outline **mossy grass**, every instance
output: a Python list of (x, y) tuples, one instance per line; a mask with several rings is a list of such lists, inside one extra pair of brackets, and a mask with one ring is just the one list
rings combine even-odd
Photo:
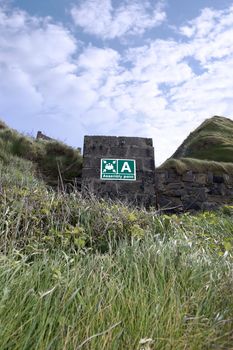
[(211, 118), (206, 120), (195, 130), (191, 133), (177, 150), (171, 158), (192, 158), (222, 162), (233, 162), (233, 120), (223, 117), (215, 116)]
[(178, 174), (182, 174), (190, 170), (199, 173), (205, 173), (209, 171), (214, 173), (217, 174), (224, 174), (233, 175), (233, 163), (221, 162), (203, 160), (191, 158), (179, 158), (181, 159), (170, 158), (159, 167), (157, 169), (158, 171), (163, 170), (174, 169)]

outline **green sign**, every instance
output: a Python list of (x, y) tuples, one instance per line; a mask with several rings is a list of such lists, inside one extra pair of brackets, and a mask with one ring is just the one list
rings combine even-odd
[(129, 180), (133, 181), (136, 180), (136, 164), (135, 160), (127, 159), (101, 159), (101, 173), (100, 178), (104, 180)]

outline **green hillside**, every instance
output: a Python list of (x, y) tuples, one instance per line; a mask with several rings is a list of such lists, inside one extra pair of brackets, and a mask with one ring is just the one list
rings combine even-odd
[(195, 130), (190, 134), (173, 155), (171, 158), (179, 159), (182, 158), (193, 158), (197, 159), (213, 161), (222, 162), (233, 162), (233, 121), (227, 118), (216, 116), (206, 120)]
[(79, 179), (81, 177), (82, 165), (82, 157), (78, 151), (58, 141), (52, 141), (36, 140), (21, 134), (14, 130), (7, 127), (4, 123), (0, 121), (0, 160), (6, 165), (13, 162), (18, 164), (19, 168), (22, 166), (24, 160), (31, 162), (31, 166), (35, 169), (35, 176), (44, 180), (48, 185), (57, 186), (59, 182), (65, 184), (70, 183), (74, 183), (75, 179)]
[[(232, 350), (233, 308), (232, 290), (233, 286), (233, 207), (223, 207), (220, 212), (176, 215), (161, 215), (152, 208), (148, 210), (132, 208), (117, 202), (106, 202), (92, 197), (84, 199), (74, 186), (69, 192), (57, 191), (44, 182), (57, 182), (59, 165), (61, 172), (71, 177), (81, 169), (80, 155), (74, 150), (58, 142), (49, 143), (26, 137), (0, 123), (0, 350), (7, 350), (63, 350), (67, 349), (96, 350), (178, 350), (221, 349)], [(77, 160), (77, 168), (67, 169), (70, 162)]]

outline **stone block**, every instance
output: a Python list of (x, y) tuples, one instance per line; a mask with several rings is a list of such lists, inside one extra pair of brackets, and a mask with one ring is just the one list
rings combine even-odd
[(165, 183), (167, 181), (167, 177), (168, 175), (167, 171), (160, 172), (160, 171), (155, 170), (156, 182), (157, 183)]
[(213, 175), (213, 182), (216, 183), (224, 183), (224, 177), (221, 175)]
[(207, 191), (205, 189), (199, 188), (201, 189), (197, 189), (191, 193), (187, 194), (181, 198), (183, 199), (181, 200), (187, 201), (185, 200), (190, 201), (188, 200), (195, 201), (203, 201), (207, 200), (208, 196)]
[(230, 199), (227, 197), (221, 196), (223, 195), (209, 195), (208, 198), (208, 202), (213, 203), (213, 202), (217, 204), (222, 204), (227, 203)]
[(184, 209), (184, 210), (189, 211), (197, 211), (202, 209), (202, 203), (204, 203), (200, 201), (196, 198), (190, 197), (185, 200), (182, 200), (183, 205)]
[(216, 203), (212, 202), (206, 202), (202, 203), (202, 205), (201, 209), (204, 211), (210, 211), (215, 210), (220, 206)]
[(199, 173), (197, 174), (195, 174), (194, 178), (196, 183), (200, 184), (204, 184), (203, 185), (207, 183), (207, 174)]
[(181, 189), (172, 190), (168, 190), (165, 188), (164, 192), (163, 190), (163, 195), (166, 195), (170, 197), (182, 197), (186, 195), (186, 194), (185, 190), (181, 188)]
[(213, 182), (213, 173), (212, 172), (208, 172), (207, 175), (207, 182), (208, 184), (212, 184)]
[(180, 198), (172, 197), (172, 196), (170, 197), (166, 195), (158, 195), (157, 201), (160, 209), (165, 209), (177, 207), (183, 208), (183, 204)]
[(209, 194), (212, 195), (225, 195), (227, 190), (226, 187), (227, 186), (223, 183), (215, 183), (210, 187)]
[(227, 174), (223, 174), (224, 183), (228, 185), (233, 185), (233, 177)]
[(192, 170), (188, 171), (184, 174), (182, 176), (182, 181), (187, 182), (193, 182), (194, 180), (194, 176), (192, 171), (190, 171)]
[(167, 184), (166, 188), (168, 190), (166, 191), (173, 190), (181, 190), (179, 189), (184, 188), (184, 186), (183, 182), (176, 182), (172, 183)]
[(167, 179), (166, 179), (168, 183), (171, 182), (177, 182), (181, 181), (181, 175), (180, 175), (176, 172), (172, 170), (169, 170), (167, 174)]
[(167, 195), (169, 197), (180, 197), (184, 195), (185, 195), (184, 184), (182, 182), (179, 182), (175, 183), (169, 183), (165, 186), (164, 187), (163, 195)]

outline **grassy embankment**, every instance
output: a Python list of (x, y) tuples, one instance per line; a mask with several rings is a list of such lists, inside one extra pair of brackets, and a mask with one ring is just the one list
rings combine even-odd
[(175, 169), (179, 174), (183, 174), (186, 171), (191, 170), (195, 172), (203, 172), (210, 171), (221, 174), (233, 174), (233, 121), (224, 117), (215, 116), (206, 120), (196, 129), (192, 132), (190, 134), (178, 148), (171, 158), (164, 162), (159, 168), (160, 170), (169, 169)]
[(58, 141), (52, 141), (36, 140), (21, 134), (14, 130), (7, 127), (4, 123), (0, 121), (0, 160), (3, 164), (8, 165), (13, 162), (12, 159), (13, 156), (19, 157), (20, 161), (22, 159), (31, 161), (37, 173), (37, 177), (43, 178), (46, 183), (52, 186), (56, 186), (61, 178), (63, 183), (63, 184), (72, 183), (74, 178), (78, 178), (81, 176), (82, 166), (82, 157), (78, 151)]
[(185, 158), (192, 158), (212, 161), (221, 162), (233, 162), (233, 137), (232, 139), (233, 131), (233, 120), (223, 117), (215, 116), (206, 120), (196, 129), (188, 136), (177, 150), (172, 157), (176, 159)]
[(186, 214), (179, 216), (157, 216), (155, 211), (138, 210), (115, 203), (109, 204), (94, 198), (84, 199), (76, 192), (66, 194), (47, 188), (42, 180), (37, 177), (38, 170), (33, 162), (5, 152), (5, 160), (0, 162), (0, 246), (2, 254), (0, 258), (0, 350), (29, 350), (62, 349), (133, 350), (144, 348), (138, 344), (141, 338), (153, 338), (151, 349), (157, 350), (233, 349), (233, 281), (232, 268), (233, 226), (232, 207), (224, 208), (220, 213), (203, 213), (193, 216)]

